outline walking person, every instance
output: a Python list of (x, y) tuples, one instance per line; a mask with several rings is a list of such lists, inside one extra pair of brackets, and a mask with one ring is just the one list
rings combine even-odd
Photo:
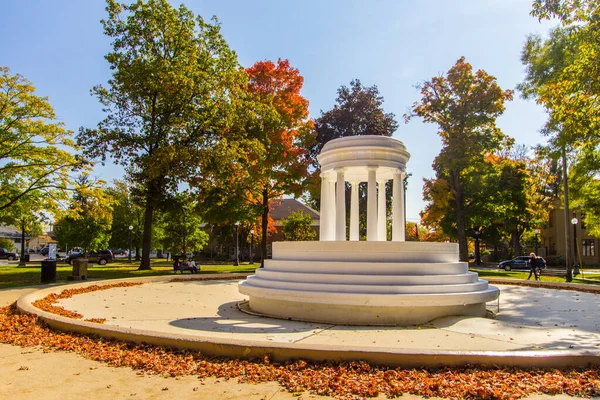
[(536, 254), (532, 252), (530, 255), (529, 261), (530, 273), (527, 279), (528, 281), (531, 277), (533, 273), (533, 276), (534, 274), (535, 280), (540, 280), (539, 274), (538, 271), (538, 263), (537, 259)]

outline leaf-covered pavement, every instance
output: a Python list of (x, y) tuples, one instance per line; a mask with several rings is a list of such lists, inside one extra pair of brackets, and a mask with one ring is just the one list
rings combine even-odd
[(429, 397), (502, 399), (519, 398), (537, 393), (550, 394), (565, 394), (573, 396), (588, 397), (600, 395), (600, 370), (597, 366), (574, 369), (553, 369), (481, 368), (475, 367), (445, 368), (434, 370), (393, 368), (373, 366), (363, 362), (327, 362), (315, 363), (301, 360), (282, 364), (271, 362), (267, 357), (254, 361), (205, 357), (199, 352), (120, 342), (86, 335), (53, 331), (35, 316), (19, 312), (14, 304), (0, 309), (0, 342), (25, 347), (38, 346), (47, 351), (63, 351), (74, 352), (86, 358), (107, 363), (116, 367), (129, 367), (141, 374), (148, 373), (173, 377), (185, 375), (194, 375), (200, 378), (215, 377), (253, 383), (275, 381), (291, 392), (309, 391), (321, 395), (328, 395), (344, 399), (372, 397), (382, 393), (392, 398), (407, 393)]

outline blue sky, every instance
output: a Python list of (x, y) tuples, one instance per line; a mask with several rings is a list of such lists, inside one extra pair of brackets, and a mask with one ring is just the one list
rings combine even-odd
[[(407, 194), (407, 219), (415, 222), (424, 206), (422, 199), (422, 179), (434, 176), (431, 164), (442, 147), (435, 127), (416, 120), (404, 125), (402, 116), (411, 104), (419, 98), (415, 85), (445, 72), (462, 56), (477, 69), (483, 69), (497, 77), (501, 88), (511, 89), (523, 79), (523, 67), (520, 62), (520, 53), (527, 35), (533, 33), (545, 34), (552, 25), (529, 16), (531, 0), (420, 0), (301, 0), (293, 1), (259, 0), (186, 0), (186, 6), (206, 18), (216, 15), (222, 24), (222, 32), (231, 47), (236, 51), (243, 66), (249, 66), (258, 60), (288, 58), (306, 79), (302, 94), (309, 100), (311, 116), (315, 118), (333, 106), (338, 88), (356, 78), (368, 86), (376, 84), (385, 100), (384, 111), (395, 113), (400, 126), (394, 136), (404, 142), (411, 155), (407, 171), (412, 173)], [(89, 93), (90, 87), (108, 80), (110, 72), (103, 57), (110, 49), (110, 41), (103, 34), (100, 19), (106, 17), (104, 0), (3, 0), (0, 4), (0, 65), (8, 66), (13, 73), (20, 73), (33, 82), (39, 95), (48, 96), (60, 120), (75, 132), (80, 126), (92, 127), (103, 118), (100, 105)], [(498, 122), (505, 133), (515, 138), (517, 142), (531, 146), (545, 141), (539, 132), (546, 118), (543, 110), (533, 103), (522, 100), (517, 95)], [(111, 165), (96, 168), (96, 174), (106, 181), (122, 177), (122, 168)]]

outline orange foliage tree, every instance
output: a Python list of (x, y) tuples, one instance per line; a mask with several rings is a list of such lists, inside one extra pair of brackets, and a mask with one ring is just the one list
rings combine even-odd
[(229, 220), (245, 221), (246, 225), (254, 227), (255, 218), (260, 218), (260, 228), (256, 227), (255, 231), (260, 232), (263, 260), (267, 249), (267, 236), (269, 224), (269, 211), (273, 201), (281, 199), (285, 194), (298, 196), (302, 193), (308, 173), (308, 148), (314, 139), (314, 124), (308, 117), (308, 102), (300, 93), (303, 83), (303, 78), (297, 69), (293, 68), (287, 60), (261, 61), (246, 70), (248, 78), (246, 108), (243, 118), (239, 121), (240, 125), (223, 136), (213, 152), (204, 162), (211, 165), (205, 171), (216, 171), (198, 181), (208, 218), (226, 214)]

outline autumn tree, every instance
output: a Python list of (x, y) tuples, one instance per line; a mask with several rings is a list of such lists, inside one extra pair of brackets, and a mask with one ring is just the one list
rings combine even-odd
[(210, 165), (207, 169), (213, 173), (202, 175), (196, 184), (200, 191), (202, 204), (210, 207), (210, 201), (215, 207), (230, 210), (229, 222), (246, 221), (250, 223), (258, 215), (261, 220), (261, 247), (263, 258), (267, 253), (267, 236), (271, 203), (286, 194), (298, 196), (302, 193), (308, 172), (308, 149), (313, 139), (313, 122), (308, 119), (308, 102), (300, 93), (304, 81), (298, 70), (292, 67), (287, 59), (276, 62), (262, 60), (246, 70), (248, 77), (247, 93), (250, 99), (246, 103), (252, 112), (247, 113), (241, 127), (229, 137), (224, 136), (204, 162)]
[(112, 76), (107, 85), (98, 85), (91, 90), (102, 104), (107, 116), (95, 129), (80, 129), (77, 139), (89, 155), (104, 160), (110, 155), (116, 163), (124, 166), (131, 180), (141, 189), (145, 205), (141, 269), (150, 269), (150, 258), (153, 219), (156, 208), (167, 193), (176, 193), (180, 183), (201, 174), (198, 167), (204, 151), (212, 146), (215, 136), (229, 128), (236, 104), (236, 94), (245, 84), (245, 76), (238, 64), (236, 54), (230, 49), (220, 33), (220, 26), (215, 19), (211, 24), (182, 5), (175, 10), (167, 0), (139, 0), (128, 6), (112, 0), (107, 0), (108, 17), (102, 21), (105, 34), (113, 39), (111, 52), (104, 56), (110, 65)]
[(72, 174), (87, 167), (86, 162), (72, 153), (75, 149), (71, 132), (65, 129), (64, 124), (56, 121), (55, 113), (47, 98), (36, 95), (34, 85), (20, 74), (12, 75), (8, 68), (0, 66), (0, 220), (4, 223), (19, 225), (22, 220), (22, 209), (31, 214), (44, 209), (52, 210), (63, 200), (68, 199), (72, 185)]
[(301, 209), (296, 212), (291, 212), (287, 219), (281, 221), (285, 241), (311, 241), (316, 239), (316, 232), (312, 226), (312, 220), (309, 213), (305, 214)]
[(512, 90), (502, 90), (496, 82), (496, 78), (481, 70), (473, 72), (471, 66), (462, 56), (445, 76), (435, 77), (420, 86), (422, 98), (413, 104), (409, 113), (405, 115), (406, 122), (415, 117), (421, 117), (425, 123), (433, 123), (438, 125), (438, 132), (442, 140), (442, 149), (439, 155), (435, 158), (433, 166), (437, 176), (446, 176), (454, 205), (457, 239), (458, 237), (460, 260), (468, 261), (467, 232), (463, 183), (465, 171), (474, 163), (479, 162), (484, 155), (500, 147), (504, 136), (495, 123), (496, 119), (505, 109), (504, 102), (512, 99)]

